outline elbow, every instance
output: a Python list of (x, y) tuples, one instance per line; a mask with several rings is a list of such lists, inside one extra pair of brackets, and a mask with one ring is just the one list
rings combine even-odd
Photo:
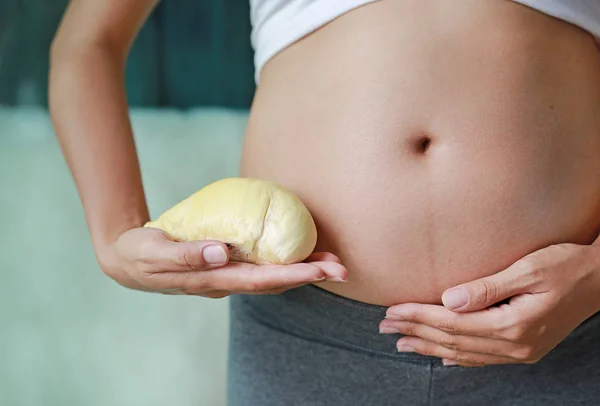
[(69, 25), (63, 21), (59, 26), (54, 35), (51, 41), (49, 50), (50, 66), (51, 66), (68, 54), (69, 49), (73, 49), (73, 47), (68, 44), (73, 42), (72, 37), (75, 37), (72, 33), (73, 29), (69, 29)]
[(49, 51), (49, 78), (51, 82), (57, 71), (62, 70), (60, 67), (73, 60), (79, 55), (77, 54), (86, 53), (86, 45), (82, 44), (74, 44), (73, 41), (59, 31), (52, 40)]
[(61, 39), (56, 35), (51, 42), (49, 51), (49, 55), (50, 69), (59, 59), (60, 61), (61, 56), (65, 54), (65, 50), (66, 48)]
[(66, 48), (58, 33), (53, 39), (50, 45), (49, 54), (49, 69), (47, 73), (48, 77), (48, 82), (47, 103), (50, 115), (53, 116), (56, 96), (55, 94), (58, 87), (56, 85), (58, 69), (56, 65), (60, 65), (60, 61), (64, 58)]
[(58, 33), (52, 40), (49, 51), (49, 58), (47, 102), (49, 112), (52, 117), (56, 114), (56, 110), (67, 100), (73, 96), (73, 92), (80, 87), (82, 82), (87, 82), (89, 75), (93, 74), (99, 64), (107, 65), (112, 64), (111, 60), (111, 56), (102, 50), (91, 41), (84, 41), (78, 38), (73, 38), (67, 35)]
[(75, 59), (84, 60), (101, 55), (103, 59), (116, 63), (125, 63), (127, 56), (127, 51), (121, 47), (113, 45), (111, 42), (101, 38), (79, 35), (75, 37), (66, 33), (61, 33), (59, 30), (53, 39), (50, 45), (50, 68), (57, 65), (62, 64), (67, 61), (71, 61)]

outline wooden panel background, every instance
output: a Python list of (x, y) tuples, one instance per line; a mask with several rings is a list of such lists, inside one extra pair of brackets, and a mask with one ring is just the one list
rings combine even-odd
[[(138, 36), (129, 59), (126, 78), (128, 98), (132, 106), (174, 107), (183, 109), (200, 106), (217, 106), (238, 109), (244, 109), (249, 107), (254, 92), (252, 53), (250, 42), (249, 2), (240, 0), (162, 0)], [(0, 105), (47, 105), (48, 52), (50, 43), (67, 4), (67, 0), (0, 0)]]

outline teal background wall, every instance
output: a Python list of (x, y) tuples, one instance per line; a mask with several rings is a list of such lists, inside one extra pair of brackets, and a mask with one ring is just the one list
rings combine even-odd
[[(127, 70), (127, 92), (131, 106), (173, 107), (185, 109), (200, 106), (216, 106), (239, 109), (244, 109), (249, 106), (254, 90), (252, 51), (250, 40), (249, 4), (247, 0), (163, 0), (154, 11), (137, 38), (131, 53)], [(0, 105), (46, 105), (47, 93), (48, 48), (68, 0), (0, 0)]]
[[(122, 288), (102, 273), (96, 262), (75, 187), (57, 144), (47, 112), (39, 107), (0, 108), (0, 406), (224, 406), (228, 334), (228, 299), (159, 295)], [(185, 111), (161, 108), (133, 108), (131, 114), (149, 206), (153, 218), (201, 187), (223, 177), (237, 176), (247, 112), (220, 108), (196, 108)]]

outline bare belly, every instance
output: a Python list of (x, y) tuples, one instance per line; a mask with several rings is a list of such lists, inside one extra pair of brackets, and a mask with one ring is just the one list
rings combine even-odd
[(319, 233), (317, 249), (336, 253), (351, 272), (347, 284), (323, 283), (321, 287), (362, 302), (387, 305), (410, 301), (438, 303), (445, 288), (497, 272), (536, 249), (560, 242), (591, 243), (600, 229), (600, 58), (592, 37), (580, 29), (517, 4), (505, 1), (456, 0), (404, 1), (383, 0), (351, 11), (278, 54), (264, 68), (251, 111), (242, 160), (241, 175), (278, 181), (302, 198), (315, 218)]

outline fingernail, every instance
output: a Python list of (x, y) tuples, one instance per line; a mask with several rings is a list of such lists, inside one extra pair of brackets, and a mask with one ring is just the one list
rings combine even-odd
[(324, 277), (319, 277), (314, 279), (313, 278), (311, 282), (320, 282), (326, 280), (326, 277), (322, 276)]
[(346, 280), (345, 280), (340, 277), (334, 276), (336, 277), (331, 277), (327, 278), (328, 281), (341, 282), (346, 282)]
[(395, 328), (386, 326), (384, 326), (379, 328), (379, 332), (382, 334), (395, 334), (399, 333), (399, 330)]
[(445, 292), (442, 296), (442, 301), (445, 307), (452, 309), (456, 309), (461, 307), (467, 304), (469, 300), (469, 296), (467, 290), (463, 288), (454, 288)]
[(223, 264), (227, 262), (227, 254), (221, 246), (217, 245), (211, 245), (204, 248), (202, 252), (202, 256), (207, 263), (216, 265)]
[(459, 364), (455, 361), (447, 359), (443, 359), (442, 362), (444, 366), (455, 366)]
[(415, 352), (414, 348), (411, 347), (406, 345), (398, 345), (397, 348), (398, 352)]

